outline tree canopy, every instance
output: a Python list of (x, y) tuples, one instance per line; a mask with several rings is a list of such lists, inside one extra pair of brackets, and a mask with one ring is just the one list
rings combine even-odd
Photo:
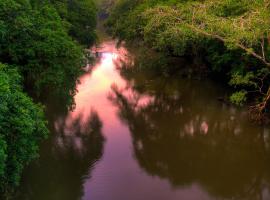
[(52, 0), (51, 2), (54, 6), (65, 23), (68, 30), (69, 35), (73, 37), (75, 39), (81, 44), (88, 47), (94, 44), (95, 41), (97, 36), (95, 31), (97, 10), (95, 3), (91, 0)]
[(127, 0), (116, 0), (110, 12), (110, 16), (107, 22), (108, 30), (114, 35), (122, 39), (131, 41), (138, 38), (142, 38), (143, 42), (154, 49), (175, 56), (182, 56), (191, 55), (197, 57), (201, 57), (203, 62), (207, 63), (212, 72), (222, 75), (229, 79), (228, 83), (235, 88), (235, 92), (231, 97), (232, 102), (242, 106), (245, 101), (259, 102), (253, 107), (257, 114), (255, 118), (260, 118), (268, 109), (270, 96), (269, 85), (270, 51), (270, 4), (269, 0), (228, 0), (224, 1), (220, 0), (210, 0), (202, 1), (196, 0), (170, 1), (158, 0), (135, 1)]
[(84, 48), (93, 44), (95, 40), (96, 13), (96, 9), (92, 0), (75, 0), (71, 1), (59, 0), (50, 1), (32, 0), (1, 0), (0, 3), (0, 186), (0, 190), (3, 191), (18, 185), (23, 168), (33, 159), (38, 156), (38, 152), (39, 142), (48, 135), (47, 124), (44, 115), (43, 106), (34, 102), (25, 91), (28, 91), (38, 101), (50, 94), (55, 94), (65, 101), (68, 106), (72, 105), (78, 79), (82, 72), (82, 68), (85, 64), (86, 60), (84, 53)]
[(0, 151), (0, 174), (1, 190), (5, 189), (6, 186), (14, 186), (18, 184), (19, 178), (24, 166), (29, 163), (32, 159), (37, 157), (38, 153), (38, 148), (39, 142), (47, 136), (48, 132), (42, 107), (34, 103), (26, 94), (22, 92), (21, 78), (16, 69), (0, 64), (0, 137), (0, 144), (1, 142)]
[(0, 62), (17, 65), (20, 71), (24, 75), (25, 84), (33, 86), (35, 92), (39, 94), (51, 88), (55, 88), (52, 91), (60, 93), (67, 96), (75, 92), (76, 80), (80, 73), (83, 65), (83, 58), (82, 49), (72, 39), (67, 33), (63, 25), (62, 21), (57, 12), (51, 5), (45, 5), (37, 9), (32, 8), (29, 1), (23, 1), (5, 0), (0, 3), (1, 38), (0, 45), (1, 50), (0, 55)]

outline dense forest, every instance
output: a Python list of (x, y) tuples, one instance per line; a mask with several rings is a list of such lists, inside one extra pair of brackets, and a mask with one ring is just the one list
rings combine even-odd
[[(227, 101), (226, 97), (221, 98), (227, 105), (246, 106), (252, 119), (260, 123), (269, 122), (270, 104), (270, 0), (0, 0), (0, 197), (8, 197), (20, 183), (23, 170), (33, 160), (38, 157), (40, 143), (50, 136), (45, 101), (50, 94), (68, 109), (73, 108), (77, 85), (85, 67), (89, 62), (89, 53), (88, 49), (97, 43), (98, 37), (96, 30), (98, 16), (109, 34), (116, 38), (118, 42), (124, 41), (128, 44), (137, 45), (143, 53), (130, 62), (138, 68), (135, 73), (122, 63), (119, 74), (134, 85), (133, 89), (139, 94), (145, 92), (145, 85), (152, 86), (148, 82), (147, 70), (156, 71), (155, 75), (171, 77), (183, 66), (176, 62), (167, 62), (166, 58), (179, 59), (183, 58), (192, 64), (185, 67), (194, 67), (203, 74), (225, 84), (230, 89), (231, 94)], [(128, 98), (114, 85), (111, 89), (114, 96), (108, 98), (119, 110), (119, 117), (128, 124), (133, 138), (134, 154), (142, 168), (151, 174), (167, 177), (176, 185), (181, 185), (184, 178), (173, 174), (183, 166), (181, 159), (186, 161), (189, 159), (175, 158), (161, 152), (165, 148), (159, 145), (167, 139), (168, 153), (183, 152), (187, 149), (186, 143), (179, 140), (177, 134), (188, 127), (188, 122), (205, 111), (201, 105), (208, 105), (210, 97), (203, 91), (188, 89), (187, 93), (197, 93), (204, 100), (191, 105), (201, 112), (195, 113), (189, 112), (183, 117), (179, 102), (194, 102), (187, 97), (178, 98), (155, 90), (155, 99), (147, 106), (137, 108), (138, 96)], [(199, 158), (194, 157), (198, 165), (185, 165), (190, 174), (186, 182), (191, 182), (195, 170), (204, 172), (205, 157), (199, 155), (209, 148), (207, 153), (216, 163), (216, 157), (224, 159), (216, 155), (216, 148), (224, 142), (235, 144), (221, 150), (230, 155), (229, 148), (245, 152), (244, 158), (256, 158), (257, 153), (248, 148), (254, 144), (253, 138), (244, 139), (246, 135), (232, 135), (233, 141), (225, 134), (232, 133), (236, 126), (235, 122), (229, 114), (223, 118), (215, 111), (211, 117), (217, 126), (222, 120), (228, 129), (224, 135), (214, 135), (215, 129), (211, 130), (213, 134), (208, 135), (212, 144), (197, 137)], [(80, 174), (87, 174), (90, 162), (93, 166), (95, 161), (101, 157), (104, 139), (101, 135), (102, 122), (97, 113), (93, 111), (93, 116), (89, 120), (89, 133), (96, 133), (87, 138), (79, 131), (71, 134), (84, 139), (81, 147), (93, 145), (97, 149), (93, 152), (87, 149), (76, 162), (81, 168)], [(181, 125), (168, 136), (169, 125), (173, 123)], [(248, 159), (248, 163), (259, 163), (265, 173), (268, 174), (262, 161)], [(80, 186), (76, 193), (82, 193), (83, 179), (74, 175)], [(239, 156), (229, 164), (232, 170), (243, 157)], [(138, 72), (147, 78), (130, 81)], [(115, 52), (107, 52), (108, 61), (116, 56)], [(241, 147), (233, 140), (239, 137), (243, 142)], [(160, 56), (157, 60), (152, 60), (152, 51)], [(73, 162), (71, 157), (61, 159), (66, 163)], [(202, 124), (198, 122), (196, 132), (200, 133)], [(50, 169), (58, 165), (59, 160), (55, 159)], [(155, 159), (150, 152), (160, 152)], [(158, 133), (160, 137), (154, 141), (152, 136)], [(222, 185), (212, 190), (218, 191), (224, 189)], [(251, 180), (256, 179), (251, 176), (243, 175)], [(65, 171), (63, 177), (73, 171)], [(152, 119), (152, 127), (147, 126)], [(152, 89), (148, 96), (154, 95)], [(206, 182), (202, 176), (200, 182)], [(216, 146), (210, 149), (213, 142)], [(75, 149), (72, 155), (77, 156)], [(182, 88), (172, 88), (178, 91)], [(76, 123), (81, 120), (80, 115)], [(168, 168), (161, 168), (167, 164)], [(153, 165), (149, 164), (152, 158)], [(62, 156), (60, 149), (58, 155)], [(56, 172), (61, 172), (60, 167)], [(65, 129), (61, 126), (60, 131)], [(216, 174), (222, 173), (217, 170)], [(245, 181), (242, 185), (244, 189)]]
[(39, 143), (48, 136), (49, 132), (47, 126), (42, 101), (38, 102), (34, 102), (32, 98), (39, 99), (46, 96), (48, 91), (56, 96), (61, 97), (61, 101), (65, 101), (67, 106), (71, 106), (73, 102), (72, 98), (75, 93), (75, 88), (79, 75), (82, 74), (82, 68), (87, 60), (84, 49), (94, 44), (96, 37), (95, 29), (96, 23), (96, 7), (92, 0), (76, 0), (72, 1), (64, 0), (54, 0), (50, 1), (36, 0), (1, 0), (0, 3), (0, 118), (0, 186), (1, 194), (9, 192), (19, 183), (21, 174), (23, 169), (30, 161), (38, 156)]
[(198, 67), (203, 64), (207, 66), (207, 71), (215, 75), (215, 77), (221, 77), (234, 91), (230, 97), (230, 101), (240, 106), (249, 104), (252, 118), (260, 121), (265, 118), (269, 110), (270, 90), (269, 74), (270, 60), (270, 1), (266, 0), (207, 0), (203, 1), (197, 0), (119, 0), (115, 1), (104, 1), (104, 11), (109, 12), (109, 18), (106, 23), (109, 32), (116, 37), (126, 41), (141, 42), (145, 45), (168, 56), (174, 56), (179, 57), (183, 56), (197, 59)]

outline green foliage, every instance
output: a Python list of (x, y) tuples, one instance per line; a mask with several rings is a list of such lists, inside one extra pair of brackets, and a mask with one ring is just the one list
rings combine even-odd
[(76, 0), (72, 1), (62, 0), (0, 0), (0, 62), (6, 65), (0, 64), (0, 186), (1, 192), (9, 188), (18, 185), (21, 173), (23, 169), (30, 161), (38, 156), (38, 152), (39, 142), (47, 136), (48, 132), (42, 106), (34, 103), (23, 91), (24, 90), (33, 92), (33, 96), (46, 97), (48, 93), (58, 95), (70, 105), (73, 103), (73, 97), (76, 91), (76, 85), (78, 78), (81, 74), (85, 61), (84, 51), (80, 43), (88, 46), (94, 43), (95, 38), (96, 14), (96, 10), (95, 6), (91, 0)]
[(92, 0), (71, 0), (73, 1), (65, 0), (52, 0), (51, 2), (57, 10), (62, 19), (64, 20), (68, 29), (68, 31), (69, 35), (73, 37), (75, 39), (80, 43), (88, 47), (89, 46), (93, 45), (96, 39), (95, 26), (96, 28), (96, 20), (97, 10), (95, 4)]
[(245, 101), (247, 100), (246, 95), (247, 95), (247, 91), (242, 91), (244, 90), (236, 92), (231, 95), (230, 100), (231, 102), (237, 105), (242, 106)]
[(6, 147), (7, 149), (6, 144), (4, 140), (2, 135), (1, 137), (0, 142), (0, 148), (1, 146), (0, 153), (0, 176), (2, 177), (4, 174), (4, 172), (6, 164), (5, 165), (6, 157), (7, 157), (5, 151), (6, 153)]
[(196, 0), (170, 1), (160, 0), (150, 0), (140, 1), (120, 0), (115, 2), (108, 21), (109, 28), (113, 34), (121, 39), (130, 40), (141, 38), (150, 47), (154, 49), (171, 55), (178, 56), (194, 55), (202, 57), (204, 62), (208, 63), (209, 67), (212, 72), (217, 72), (222, 76), (227, 76), (226, 79), (229, 80), (229, 85), (235, 86), (240, 92), (234, 94), (231, 100), (235, 103), (243, 102), (249, 94), (249, 88), (256, 89), (257, 94), (252, 96), (258, 99), (265, 95), (269, 85), (267, 78), (263, 78), (258, 71), (270, 67), (270, 2), (261, 0), (208, 0), (202, 1)]
[(0, 37), (0, 62), (14, 64), (18, 66), (20, 71), (24, 76), (26, 85), (33, 86), (35, 92), (39, 95), (48, 90), (59, 94), (66, 97), (74, 95), (75, 89), (76, 81), (81, 72), (81, 69), (83, 65), (83, 55), (81, 47), (72, 40), (65, 29), (61, 19), (55, 9), (50, 5), (46, 4), (37, 9), (33, 9), (28, 1), (4, 0), (0, 2), (0, 20), (2, 37)]
[(19, 181), (20, 175), (25, 165), (26, 165), (33, 159), (37, 157), (38, 153), (38, 145), (41, 140), (47, 136), (48, 132), (42, 108), (40, 105), (34, 104), (32, 100), (27, 95), (23, 93), (20, 83), (21, 81), (21, 77), (15, 69), (10, 69), (10, 67), (0, 64), (0, 144), (0, 181), (1, 185), (0, 189), (3, 191), (8, 187), (17, 185)]
[(229, 83), (230, 85), (237, 86), (253, 86), (257, 84), (253, 81), (255, 77), (254, 76), (253, 72), (249, 72), (243, 76), (238, 73), (232, 74), (232, 77)]
[(249, 3), (247, 1), (243, 0), (225, 0), (227, 1), (220, 2), (217, 9), (216, 10), (215, 14), (218, 16), (223, 17), (235, 16), (239, 16), (243, 14), (248, 11), (248, 9)]
[(119, 0), (115, 6), (111, 14), (111, 17), (108, 19), (106, 24), (108, 28), (112, 35), (116, 36), (116, 35), (121, 39), (127, 39), (132, 40), (135, 36), (139, 36), (141, 33), (141, 28), (144, 23), (143, 18), (142, 20), (141, 14), (144, 10), (144, 6), (139, 4), (142, 1), (138, 0)]

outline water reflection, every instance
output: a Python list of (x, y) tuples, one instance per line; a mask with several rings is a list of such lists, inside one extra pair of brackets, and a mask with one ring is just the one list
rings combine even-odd
[[(93, 170), (103, 154), (105, 138), (103, 132), (108, 130), (108, 126), (114, 126), (115, 122), (113, 109), (107, 98), (107, 93), (113, 80), (112, 77), (118, 75), (114, 68), (114, 61), (116, 61), (120, 51), (124, 56), (125, 50), (123, 47), (116, 50), (114, 41), (106, 43), (97, 49), (98, 50), (96, 62), (93, 66), (89, 65), (85, 67), (85, 73), (80, 78), (77, 88), (77, 93), (74, 97), (72, 107), (60, 98), (48, 95), (46, 102), (46, 110), (51, 136), (50, 140), (45, 142), (42, 146), (40, 154), (40, 159), (31, 164), (25, 172), (21, 185), (14, 199), (23, 200), (21, 199), (34, 200), (55, 200), (62, 199), (69, 200), (82, 199), (88, 190), (84, 184), (91, 179)], [(121, 84), (121, 79), (117, 84)]]
[[(73, 200), (77, 199), (94, 200), (168, 200), (182, 199), (186, 200), (239, 199), (270, 199), (270, 175), (269, 171), (270, 145), (269, 129), (253, 125), (246, 121), (245, 113), (218, 101), (217, 98), (227, 92), (213, 83), (206, 81), (180, 79), (181, 73), (175, 72), (178, 77), (165, 76), (167, 72), (173, 72), (178, 68), (175, 64), (189, 67), (189, 63), (184, 60), (169, 62), (163, 57), (156, 57), (151, 53), (136, 49), (130, 53), (122, 46), (116, 47), (115, 41), (106, 41), (99, 48), (95, 49), (99, 58), (94, 66), (88, 66), (77, 87), (78, 92), (74, 99), (75, 105), (71, 112), (64, 109), (52, 99), (48, 112), (49, 125), (52, 131), (52, 138), (43, 145), (40, 159), (32, 164), (25, 172), (22, 185), (17, 196), (17, 200)], [(158, 72), (155, 69), (161, 66), (170, 70)], [(184, 76), (188, 76), (187, 69)], [(87, 70), (93, 70), (90, 74)]]
[(176, 188), (187, 187), (198, 184), (214, 198), (223, 199), (269, 199), (270, 184), (269, 169), (270, 164), (269, 133), (265, 129), (256, 127), (245, 120), (246, 113), (238, 111), (234, 108), (217, 101), (217, 97), (225, 93), (211, 83), (192, 80), (179, 80), (179, 78), (163, 78), (159, 76), (146, 76), (131, 68), (124, 68), (121, 75), (130, 82), (124, 89), (116, 85), (112, 86), (111, 100), (119, 109), (119, 116), (128, 126), (132, 135), (134, 152), (136, 158), (140, 165), (148, 174), (166, 179)]
[(71, 200), (79, 199), (83, 196), (84, 190), (83, 185), (85, 181), (91, 177), (91, 172), (97, 160), (99, 160), (102, 155), (104, 139), (101, 132), (102, 127), (102, 123), (96, 111), (92, 109), (87, 115), (86, 117), (79, 113), (76, 108), (75, 111), (64, 117), (59, 117), (51, 126), (53, 137), (42, 146), (40, 159), (33, 163), (25, 172), (21, 186), (15, 199), (24, 200), (56, 200), (60, 199)]

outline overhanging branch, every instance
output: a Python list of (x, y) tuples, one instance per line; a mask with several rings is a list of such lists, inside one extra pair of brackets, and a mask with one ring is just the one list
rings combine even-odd
[[(267, 66), (270, 67), (270, 63), (264, 58), (265, 57), (258, 54), (252, 50), (248, 48), (241, 44), (237, 43), (235, 43), (235, 45), (246, 52), (259, 60)], [(196, 32), (204, 35), (210, 37), (217, 39), (225, 43), (226, 41), (226, 39), (218, 35), (206, 32), (207, 31), (203, 30), (191, 25), (185, 25), (189, 28)]]

